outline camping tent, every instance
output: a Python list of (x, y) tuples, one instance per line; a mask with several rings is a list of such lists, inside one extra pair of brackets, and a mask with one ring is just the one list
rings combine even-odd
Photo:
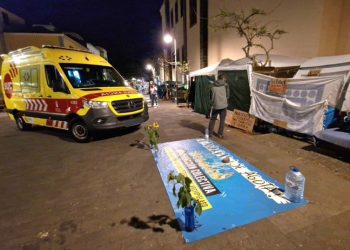
[(341, 90), (344, 84), (344, 79), (342, 75), (333, 76), (311, 77), (298, 78), (280, 79), (260, 74), (253, 73), (252, 79), (252, 102), (249, 113), (265, 121), (296, 132), (312, 135), (323, 129), (324, 125), (328, 126), (327, 116), (328, 105), (334, 107), (339, 101), (341, 94)]
[(229, 105), (228, 108), (230, 110), (237, 109), (248, 112), (250, 105), (250, 85), (251, 65), (247, 64), (241, 65), (230, 59), (222, 59), (219, 63), (194, 71), (189, 74), (192, 79), (191, 83), (192, 87), (189, 89), (195, 92), (189, 95), (194, 97), (194, 111), (204, 114), (209, 114), (210, 110), (210, 103), (209, 98), (210, 88), (219, 73), (225, 73), (230, 91)]
[[(211, 83), (216, 79), (219, 73), (225, 73), (230, 90), (230, 96), (228, 109), (230, 110), (237, 109), (243, 111), (248, 112), (250, 107), (250, 97), (251, 95), (250, 90), (252, 71), (252, 61), (248, 58), (244, 58), (234, 61), (230, 59), (224, 59), (213, 65), (194, 71), (189, 74), (192, 79), (190, 88), (189, 101), (194, 103), (194, 111), (205, 114), (209, 114), (210, 110), (209, 95)], [(274, 69), (278, 68), (282, 68), (286, 70), (297, 67), (306, 60), (303, 58), (297, 58), (278, 55), (269, 55)], [(266, 55), (262, 54), (258, 54), (254, 56), (259, 64), (265, 61)]]
[(333, 56), (321, 57), (316, 57), (306, 61), (302, 64), (301, 64), (300, 68), (294, 77), (295, 78), (309, 77), (316, 76), (334, 76), (341, 75), (344, 79), (344, 84), (342, 90), (342, 95), (339, 100), (336, 107), (338, 110), (345, 111), (350, 111), (350, 90), (349, 86), (350, 78), (350, 54), (346, 55)]
[[(343, 82), (339, 98), (333, 107), (332, 106), (328, 107), (328, 116), (326, 113), (326, 121), (331, 119), (327, 118), (327, 115), (329, 118), (329, 111), (334, 110), (334, 114), (338, 111), (349, 112), (350, 110), (350, 55), (345, 55), (322, 57), (316, 57), (304, 62), (295, 76), (295, 78), (312, 78), (312, 76), (339, 76), (343, 78)], [(347, 148), (350, 148), (350, 137), (349, 130), (345, 131), (340, 126), (340, 128), (337, 126), (343, 124), (339, 121), (336, 127), (329, 127), (325, 126), (326, 130), (321, 130), (314, 134), (316, 138)]]

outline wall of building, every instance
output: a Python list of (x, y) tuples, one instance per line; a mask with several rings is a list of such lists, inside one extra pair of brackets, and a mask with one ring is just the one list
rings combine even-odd
[(21, 48), (29, 46), (34, 46), (41, 47), (42, 45), (46, 45), (61, 46), (69, 48), (73, 48), (85, 50), (87, 48), (83, 46), (76, 42), (72, 39), (64, 35), (60, 34), (36, 33), (4, 33), (4, 39), (7, 46), (7, 52), (15, 50)]
[(200, 68), (200, 19), (199, 12), (200, 0), (197, 0), (197, 13), (198, 13), (197, 17), (197, 21), (195, 25), (191, 27), (190, 26), (190, 10), (189, 1), (185, 1), (187, 2), (187, 20), (188, 28), (187, 32), (188, 36), (188, 56), (189, 70), (192, 71)]
[[(264, 23), (269, 23), (270, 27), (277, 27), (288, 32), (279, 39), (275, 41), (274, 48), (271, 53), (287, 56), (309, 58), (319, 56), (346, 54), (350, 54), (350, 0), (295, 0), (291, 1), (271, 0), (216, 0), (214, 1), (208, 1), (209, 5), (209, 25), (214, 22), (213, 17), (219, 13), (221, 9), (231, 12), (243, 10), (247, 13), (253, 8), (257, 8), (263, 10), (269, 14), (257, 20)], [(239, 59), (245, 56), (242, 49), (245, 45), (245, 40), (239, 37), (237, 33), (231, 29), (214, 31), (214, 29), (209, 27), (208, 38), (208, 64), (211, 65), (225, 58)], [(188, 59), (190, 70), (192, 71), (200, 68), (200, 37), (199, 33), (200, 29), (200, 18), (197, 14), (197, 24), (190, 28), (189, 25), (189, 1), (187, 2), (188, 51)], [(181, 29), (180, 21), (175, 27), (175, 33), (177, 36), (177, 40), (182, 41), (182, 33), (176, 31)], [(170, 0), (170, 9), (174, 9), (176, 0)], [(200, 0), (197, 0), (197, 13), (199, 13), (200, 5)], [(262, 50), (255, 49), (252, 53), (263, 53)], [(163, 24), (164, 26), (165, 11), (162, 9)], [(263, 45), (268, 45), (267, 41), (260, 41)]]
[[(6, 53), (7, 50), (6, 45), (4, 38), (3, 31), (6, 25), (21, 25), (25, 24), (25, 20), (10, 12), (0, 7), (0, 54), (5, 53)], [(5, 15), (7, 19), (6, 21), (5, 19)]]
[(66, 47), (67, 48), (71, 48), (83, 50), (87, 50), (87, 47), (84, 46), (77, 42), (71, 38), (65, 35), (61, 34), (58, 35), (61, 37), (62, 37), (63, 42), (60, 46)]
[[(194, 26), (190, 28), (190, 5), (188, 0), (185, 1), (186, 5), (186, 13), (181, 18), (180, 12), (181, 4), (181, 0), (169, 0), (169, 13), (173, 12), (174, 17), (173, 24), (174, 22), (174, 27), (167, 31), (165, 18), (166, 20), (165, 0), (160, 10), (162, 18), (162, 31), (163, 35), (169, 32), (171, 35), (175, 35), (177, 44), (178, 53), (177, 60), (184, 61), (184, 56), (182, 53), (182, 47), (184, 46), (183, 25), (183, 18), (186, 17), (187, 19), (187, 41), (188, 39), (187, 48), (187, 61), (189, 62), (190, 70), (200, 67), (200, 63), (199, 59), (200, 55), (200, 50), (199, 43), (200, 45), (199, 26), (199, 15), (197, 15), (197, 22)], [(178, 3), (179, 13), (179, 18), (177, 24), (175, 21), (175, 5), (176, 1)], [(196, 0), (197, 2), (197, 9), (199, 12), (200, 0)], [(174, 54), (174, 49), (172, 44), (171, 46), (171, 53)], [(164, 45), (165, 49), (169, 45)]]
[(52, 34), (48, 36), (49, 35), (44, 35), (29, 33), (4, 33), (5, 42), (7, 46), (7, 52), (8, 52), (21, 48), (29, 46), (35, 46), (40, 47), (44, 44), (48, 44), (52, 45), (59, 46), (60, 43), (59, 36)]
[(336, 55), (337, 53), (337, 49), (339, 41), (340, 31), (341, 26), (343, 21), (342, 20), (343, 18), (342, 14), (343, 0), (324, 0), (324, 7), (322, 17), (320, 24), (321, 30), (318, 43), (319, 43), (319, 49), (318, 54), (319, 56)]
[(345, 54), (345, 53), (349, 54), (350, 52), (350, 1), (346, 0), (344, 0), (341, 9), (341, 22), (339, 32), (339, 37), (336, 52), (336, 54)]
[[(25, 24), (25, 20), (12, 13), (1, 7), (0, 8), (0, 32), (2, 32), (6, 24), (7, 25), (21, 25)], [(5, 17), (6, 15), (8, 19), (8, 23), (5, 23)]]
[[(245, 0), (244, 2), (238, 1), (229, 1), (219, 0), (214, 3), (210, 0), (209, 16), (212, 17), (218, 14), (221, 8), (228, 11), (240, 11), (241, 9), (248, 13), (251, 8), (257, 8), (263, 10), (269, 14), (257, 20), (264, 24), (269, 22), (270, 27), (277, 27), (288, 32), (275, 42), (274, 47), (273, 54), (277, 54), (300, 57), (309, 57), (318, 56), (320, 49), (320, 44), (319, 42), (321, 30), (322, 17), (324, 12), (324, 0), (310, 0), (306, 1), (300, 0), (289, 1), (271, 0)], [(241, 38), (231, 29), (216, 31), (210, 27), (209, 34), (209, 64), (215, 63), (223, 58), (239, 59), (246, 56), (241, 48), (245, 46), (245, 40)], [(256, 49), (252, 53), (261, 53), (264, 51)], [(269, 44), (265, 41), (261, 41), (265, 45)], [(214, 23), (213, 18), (210, 23)]]

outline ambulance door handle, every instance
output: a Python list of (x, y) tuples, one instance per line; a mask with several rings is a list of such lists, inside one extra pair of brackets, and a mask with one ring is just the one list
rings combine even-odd
[(53, 96), (50, 95), (46, 97), (50, 98)]

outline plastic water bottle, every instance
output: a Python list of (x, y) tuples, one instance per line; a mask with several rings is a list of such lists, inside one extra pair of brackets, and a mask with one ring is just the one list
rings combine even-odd
[(285, 197), (289, 200), (293, 202), (300, 202), (303, 198), (305, 183), (305, 178), (297, 167), (291, 167), (291, 170), (286, 174), (285, 193)]
[(205, 130), (205, 138), (208, 142), (209, 138), (209, 130), (207, 127)]

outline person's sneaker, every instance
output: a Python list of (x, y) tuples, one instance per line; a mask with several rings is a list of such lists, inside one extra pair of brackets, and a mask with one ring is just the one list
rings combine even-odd
[(223, 135), (219, 134), (218, 133), (218, 137), (221, 139), (225, 138), (224, 137)]

